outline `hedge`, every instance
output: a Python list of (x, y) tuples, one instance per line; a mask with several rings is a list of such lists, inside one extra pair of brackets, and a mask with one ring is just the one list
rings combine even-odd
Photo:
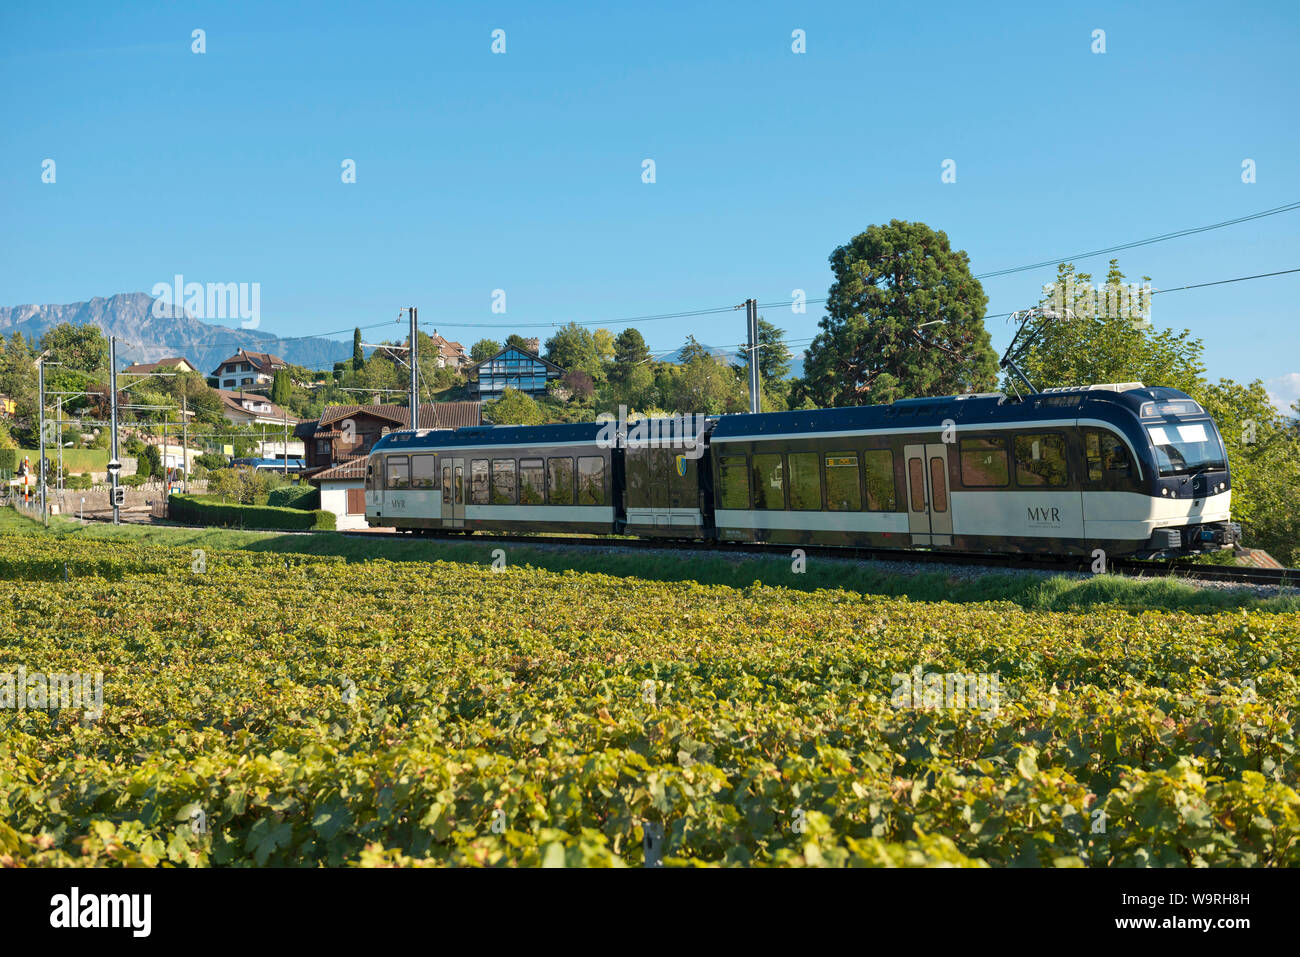
[(321, 508), (319, 489), (312, 485), (305, 484), (285, 486), (271, 490), (268, 496), (267, 505), (273, 507), (281, 507), (302, 510), (317, 510)]
[(319, 509), (310, 511), (293, 508), (232, 504), (221, 504), (199, 500), (197, 496), (174, 494), (169, 496), (169, 517), (174, 520), (197, 525), (280, 530), (331, 530), (335, 528), (335, 513)]

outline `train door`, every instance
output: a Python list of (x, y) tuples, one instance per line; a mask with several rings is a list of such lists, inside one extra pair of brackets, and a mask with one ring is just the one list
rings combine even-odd
[(442, 463), (442, 525), (446, 528), (464, 528), (465, 518), (464, 471), (465, 463), (463, 458), (443, 458)]
[(951, 546), (953, 526), (948, 485), (947, 445), (943, 443), (905, 445), (906, 472), (908, 499), (909, 530), (914, 544)]

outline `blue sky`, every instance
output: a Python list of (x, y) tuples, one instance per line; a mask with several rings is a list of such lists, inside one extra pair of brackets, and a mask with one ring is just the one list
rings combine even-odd
[[(871, 223), (908, 218), (945, 230), (981, 273), (1205, 224), (1300, 200), (1299, 17), (1295, 3), (1003, 4), (745, 3), (741, 4), (9, 3), (0, 10), (0, 304), (71, 302), (171, 281), (260, 282), (262, 329), (290, 336), (394, 319), (400, 306), (418, 304), (422, 321), (465, 343), (515, 330), (546, 336), (544, 324), (632, 317), (827, 292), (829, 252)], [(1204, 338), (1210, 375), (1264, 379), (1282, 400), (1300, 396), (1299, 274), (1157, 297), (1152, 320)], [(1122, 253), (1121, 267), (1164, 288), (1300, 266), (1300, 211)], [(637, 323), (653, 349), (674, 349), (688, 333), (717, 346), (743, 338), (743, 313)], [(1053, 268), (986, 281), (990, 314), (1033, 304)], [(796, 341), (814, 336), (820, 307), (763, 311)], [(1010, 327), (991, 319), (995, 347), (1006, 345)], [(491, 312), (494, 289), (506, 290), (506, 315)], [(941, 183), (943, 160), (956, 160), (957, 182)], [(492, 30), (505, 30), (506, 54), (492, 54)], [(807, 53), (792, 53), (792, 30), (805, 30)], [(56, 183), (41, 183), (43, 160), (56, 160)], [(356, 161), (356, 183), (341, 183), (343, 160)], [(192, 30), (206, 31), (206, 53), (192, 53)], [(1256, 183), (1242, 183), (1242, 160), (1256, 161)], [(642, 160), (655, 160), (656, 183), (642, 183)], [(1106, 53), (1092, 53), (1095, 29), (1105, 30)], [(1078, 263), (1104, 274), (1105, 257)]]

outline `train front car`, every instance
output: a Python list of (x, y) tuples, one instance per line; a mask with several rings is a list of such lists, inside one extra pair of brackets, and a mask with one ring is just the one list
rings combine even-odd
[(584, 423), (530, 427), (505, 426), (390, 433), (375, 444), (368, 459), (365, 492), (367, 522), (374, 527), (391, 526), (403, 531), (487, 531), (609, 533), (616, 531), (617, 484), (611, 450), (598, 444), (601, 425)]
[(709, 440), (716, 533), (720, 541), (751, 541), (1094, 557), (1099, 548), (1109, 556), (1167, 557), (1234, 545), (1240, 530), (1229, 521), (1230, 479), (1221, 441), (1212, 419), (1189, 397), (1175, 390), (1130, 383), (1047, 390), (1018, 400), (996, 393), (903, 400), (890, 405), (722, 417)]
[(1090, 480), (1099, 477), (1104, 488), (1084, 493), (1085, 527), (1089, 537), (1109, 544), (1111, 553), (1130, 553), (1140, 557), (1168, 557), (1217, 550), (1235, 545), (1240, 539), (1240, 526), (1230, 521), (1231, 475), (1223, 442), (1214, 421), (1191, 397), (1176, 389), (1135, 387), (1110, 393), (1091, 392), (1080, 411), (1081, 421), (1088, 414), (1101, 416), (1120, 429), (1136, 449), (1138, 460), (1132, 474), (1115, 473), (1112, 459), (1113, 447), (1088, 441), (1085, 451)]

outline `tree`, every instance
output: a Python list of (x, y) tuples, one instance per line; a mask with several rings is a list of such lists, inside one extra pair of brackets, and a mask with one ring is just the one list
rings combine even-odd
[(154, 445), (143, 445), (136, 457), (137, 463), (136, 474), (146, 480), (155, 475), (161, 476), (163, 471), (160, 450)]
[(707, 355), (697, 357), (684, 365), (664, 364), (655, 385), (662, 398), (662, 405), (680, 414), (715, 414), (743, 412), (748, 410), (748, 396), (746, 387), (737, 374), (736, 368), (723, 361)]
[(544, 423), (546, 418), (540, 405), (528, 394), (512, 388), (508, 388), (503, 391), (501, 398), (482, 404), (482, 417), (496, 425), (536, 425)]
[[(797, 398), (807, 397), (824, 407), (888, 402), (904, 396), (929, 396), (991, 389), (996, 381), (997, 360), (982, 320), (988, 300), (979, 282), (971, 274), (966, 252), (952, 249), (946, 234), (922, 224), (893, 220), (887, 225), (873, 225), (833, 252), (829, 259), (834, 276), (820, 332), (808, 349)], [(938, 320), (943, 324), (918, 331), (919, 324)]]
[(477, 363), (481, 362), (499, 353), (502, 349), (502, 345), (494, 340), (483, 338), (472, 345), (470, 354), (472, 362)]
[(545, 342), (546, 358), (567, 371), (579, 369), (588, 373), (595, 382), (605, 379), (605, 371), (597, 346), (595, 337), (591, 331), (570, 321)]
[(365, 357), (363, 348), (361, 331), (359, 327), (354, 327), (353, 350), (351, 363), (353, 371), (360, 370), (365, 363)]
[[(1019, 364), (1036, 388), (1138, 381), (1148, 385), (1173, 387), (1192, 394), (1203, 385), (1202, 341), (1191, 337), (1189, 330), (1159, 329), (1141, 317), (1118, 310), (1102, 310), (1099, 316), (1091, 306), (1092, 275), (1078, 272), (1072, 263), (1058, 265), (1057, 290), (1072, 290), (1063, 303), (1071, 311), (1044, 325)], [(1110, 261), (1105, 287), (1122, 287), (1124, 278), (1117, 260)]]
[(559, 381), (562, 387), (569, 392), (573, 399), (583, 402), (590, 400), (593, 396), (595, 389), (592, 377), (581, 369), (569, 370)]
[(109, 345), (101, 330), (95, 325), (75, 325), (65, 322), (48, 329), (41, 340), (41, 349), (50, 351), (49, 362), (58, 364), (68, 369), (84, 373), (95, 373), (107, 370)]
[(292, 395), (292, 385), (288, 371), (284, 369), (279, 369), (274, 372), (270, 395), (271, 402), (282, 407), (287, 407)]
[[(763, 390), (773, 394), (785, 394), (790, 386), (786, 380), (790, 369), (790, 351), (784, 342), (785, 331), (777, 327), (760, 316), (758, 320), (758, 361), (760, 381)], [(748, 382), (749, 356), (742, 351), (740, 365)]]
[(610, 379), (614, 381), (622, 381), (631, 367), (650, 361), (651, 354), (642, 335), (637, 329), (628, 327), (614, 339), (614, 366), (610, 373)]
[(592, 334), (593, 342), (597, 356), (603, 364), (613, 361), (615, 353), (615, 338), (609, 330), (604, 328), (597, 328)]
[(520, 335), (512, 333), (507, 339), (505, 343), (505, 347), (514, 347), (529, 353), (534, 353), (535, 351), (529, 341)]
[(693, 334), (687, 336), (686, 343), (679, 352), (679, 364), (687, 365), (699, 359), (711, 358), (711, 353), (696, 340)]

